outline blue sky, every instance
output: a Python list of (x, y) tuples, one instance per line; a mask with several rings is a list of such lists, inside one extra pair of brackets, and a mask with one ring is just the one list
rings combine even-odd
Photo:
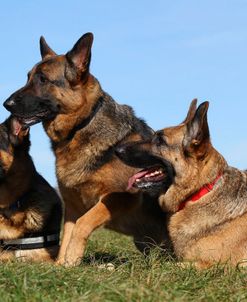
[[(27, 71), (40, 59), (38, 40), (42, 34), (57, 53), (66, 53), (83, 33), (90, 31), (95, 35), (91, 71), (100, 81), (103, 88), (119, 102), (133, 106), (137, 115), (144, 118), (153, 128), (157, 129), (176, 124), (183, 120), (191, 99), (196, 97), (201, 101), (210, 100), (209, 119), (212, 140), (217, 149), (222, 153), (230, 164), (243, 169), (247, 167), (247, 84), (247, 0), (189, 1), (148, 1), (144, 0), (106, 1), (53, 0), (31, 1), (8, 0), (0, 3), (0, 29), (1, 33), (0, 62), (0, 98), (2, 102), (14, 91), (25, 83)], [(38, 170), (51, 184), (55, 185), (54, 159), (47, 136), (40, 125), (35, 125), (31, 131), (32, 146), (31, 153)], [(9, 115), (3, 107), (0, 111), (1, 122)]]

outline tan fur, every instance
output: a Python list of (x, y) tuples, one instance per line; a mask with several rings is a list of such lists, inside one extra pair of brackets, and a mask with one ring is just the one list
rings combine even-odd
[[(160, 144), (151, 143), (152, 154), (163, 158), (170, 162), (174, 168), (175, 176), (173, 183), (166, 192), (160, 195), (159, 202), (162, 208), (169, 213), (169, 218), (167, 228), (175, 254), (179, 260), (194, 262), (197, 268), (206, 268), (217, 262), (228, 262), (233, 265), (241, 264), (246, 266), (247, 255), (247, 173), (228, 166), (222, 155), (214, 149), (210, 141), (207, 120), (207, 113), (208, 103), (204, 103), (195, 111), (194, 105), (189, 109), (194, 112), (189, 112), (185, 122), (175, 127), (166, 128), (156, 133), (155, 137), (159, 135), (164, 142)], [(181, 205), (201, 188), (215, 180), (217, 176), (221, 176), (212, 190), (195, 202), (189, 201), (185, 203), (185, 207), (180, 209)]]
[[(57, 55), (53, 52), (42, 37), (41, 40), (41, 49), (42, 61), (33, 67), (29, 75), (28, 82), (24, 87), (17, 91), (5, 102), (5, 106), (15, 115), (22, 119), (24, 123), (31, 117), (42, 116), (43, 126), (51, 140), (54, 153), (56, 157), (56, 172), (59, 186), (65, 205), (64, 233), (58, 259), (58, 263), (70, 266), (78, 264), (83, 256), (87, 238), (93, 230), (102, 225), (106, 225), (115, 230), (131, 235), (139, 249), (143, 251), (150, 241), (160, 244), (165, 240), (164, 227), (165, 214), (160, 209), (157, 198), (149, 198), (144, 202), (145, 195), (140, 193), (131, 194), (126, 192), (129, 178), (136, 170), (123, 164), (114, 154), (114, 147), (124, 141), (140, 139), (144, 139), (150, 136), (152, 131), (144, 122), (136, 117), (129, 106), (117, 104), (107, 93), (103, 91), (97, 79), (89, 72), (89, 68), (93, 38), (92, 33), (87, 33), (80, 38), (71, 50), (65, 55)], [(89, 121), (82, 127), (77, 129), (85, 120)], [(14, 105), (11, 110), (10, 104)]]

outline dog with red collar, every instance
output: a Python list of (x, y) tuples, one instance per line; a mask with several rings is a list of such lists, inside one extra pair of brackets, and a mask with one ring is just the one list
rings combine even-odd
[(129, 183), (129, 190), (139, 190), (159, 193), (159, 204), (168, 215), (167, 228), (173, 250), (178, 260), (194, 263), (197, 268), (206, 268), (215, 263), (229, 263), (234, 266), (247, 264), (247, 172), (229, 166), (223, 157), (211, 144), (207, 116), (209, 102), (204, 102), (197, 109), (197, 101), (193, 100), (185, 120), (177, 126), (166, 128), (154, 134), (152, 141), (130, 143), (118, 147), (116, 153), (125, 163), (135, 167), (144, 168), (140, 172), (130, 178)]
[(56, 192), (36, 170), (32, 160), (29, 154), (30, 141), (29, 140), (29, 128), (23, 128), (16, 118), (10, 117), (4, 123), (0, 124), (0, 261), (5, 261), (15, 259), (24, 261), (28, 260), (35, 261), (54, 261), (57, 255), (59, 246), (59, 237), (62, 214), (62, 208), (60, 198)]

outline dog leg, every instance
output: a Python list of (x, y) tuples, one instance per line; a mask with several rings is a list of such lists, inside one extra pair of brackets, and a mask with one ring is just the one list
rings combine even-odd
[(67, 248), (64, 265), (68, 267), (79, 265), (82, 259), (88, 238), (94, 230), (120, 215), (124, 215), (128, 212), (132, 210), (138, 203), (138, 199), (136, 195), (127, 193), (111, 193), (113, 194), (107, 195), (85, 214), (76, 221), (69, 244)]
[(63, 233), (61, 245), (59, 251), (58, 257), (56, 263), (58, 265), (63, 265), (65, 260), (65, 255), (67, 247), (69, 243), (74, 226), (78, 217), (78, 213), (76, 216), (76, 210), (68, 206), (66, 206), (65, 209), (65, 215), (64, 220)]
[(75, 222), (68, 221), (64, 223), (64, 231), (62, 239), (61, 245), (56, 263), (58, 265), (62, 265), (64, 264), (66, 249), (68, 245), (69, 241), (70, 240), (73, 229)]

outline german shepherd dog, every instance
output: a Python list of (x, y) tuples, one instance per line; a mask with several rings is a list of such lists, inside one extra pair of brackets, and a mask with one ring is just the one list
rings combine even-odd
[(13, 259), (39, 261), (51, 261), (56, 258), (59, 248), (59, 236), (62, 213), (61, 201), (54, 189), (37, 173), (29, 153), (29, 149), (30, 145), (28, 128), (23, 129), (17, 119), (9, 117), (4, 123), (0, 124), (0, 261), (5, 261)]
[(102, 225), (106, 225), (112, 229), (133, 236), (135, 243), (139, 249), (143, 251), (150, 245), (159, 244), (165, 240), (164, 214), (159, 206), (158, 201), (139, 193), (131, 194), (126, 191), (128, 180), (136, 170), (122, 163), (114, 153), (114, 147), (121, 142), (133, 140), (147, 139), (151, 137), (152, 131), (144, 122), (136, 117), (129, 106), (118, 104), (106, 93), (102, 89), (98, 81), (89, 71), (93, 36), (90, 32), (80, 38), (71, 50), (65, 55), (56, 55), (41, 36), (40, 45), (42, 60), (28, 74), (28, 80), (25, 86), (14, 93), (5, 101), (4, 106), (26, 127), (42, 121), (45, 130), (51, 140), (53, 150), (56, 157), (56, 170), (59, 187), (65, 204), (65, 216), (64, 231), (61, 246), (57, 263), (72, 266), (78, 265), (82, 258), (88, 237), (97, 228)]
[[(204, 102), (196, 110), (196, 99), (191, 104), (187, 117), (184, 122), (177, 126), (164, 129), (156, 132), (150, 142), (129, 143), (118, 147), (117, 154), (126, 164), (145, 169), (130, 178), (130, 185), (145, 191), (152, 191), (154, 184), (156, 189), (160, 185), (160, 193), (159, 202), (164, 211), (168, 212), (170, 217), (167, 221), (168, 233), (176, 256), (185, 261), (194, 262), (198, 268), (206, 268), (217, 262), (229, 262), (233, 265), (239, 264), (243, 265), (247, 263), (247, 172), (228, 166), (224, 158), (211, 144), (207, 118), (208, 102)], [(173, 179), (172, 184), (166, 189), (160, 181), (170, 174), (174, 175), (169, 180)], [(167, 166), (171, 167), (167, 171)]]

